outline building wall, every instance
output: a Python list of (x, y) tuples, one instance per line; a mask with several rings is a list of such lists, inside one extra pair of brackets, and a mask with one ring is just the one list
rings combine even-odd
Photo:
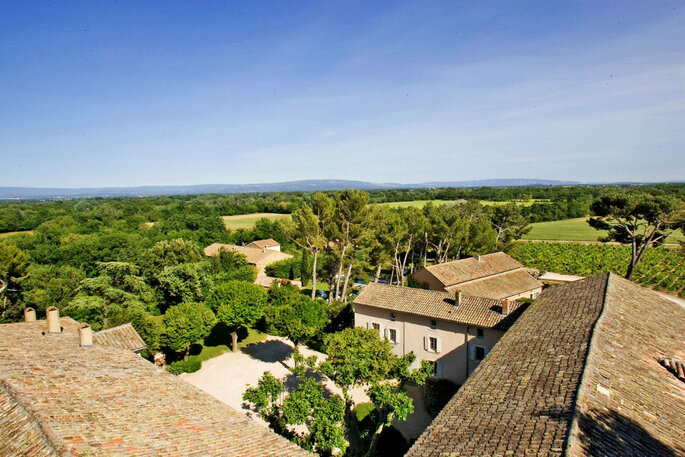
[(412, 276), (415, 280), (428, 286), (429, 291), (430, 290), (445, 291), (445, 285), (440, 281), (432, 274), (425, 268), (415, 272)]
[[(355, 304), (355, 326), (369, 328), (369, 323), (378, 323), (384, 339), (387, 335), (386, 330), (392, 328), (398, 330), (398, 339), (397, 344), (392, 344), (392, 350), (398, 357), (413, 352), (417, 357), (416, 367), (424, 360), (438, 362), (437, 377), (448, 379), (460, 385), (464, 383), (469, 374), (478, 366), (479, 361), (472, 360), (473, 352), (472, 347), (483, 346), (488, 352), (501, 337), (504, 332), (491, 329), (483, 329), (483, 338), (479, 339), (477, 335), (478, 331), (477, 327), (437, 319), (437, 329), (431, 329), (431, 318), (405, 313), (395, 312), (395, 321), (391, 321), (391, 312), (387, 310), (363, 305)], [(439, 339), (438, 353), (425, 348), (424, 337), (433, 337)]]
[(519, 298), (537, 298), (537, 297), (542, 291), (542, 287), (529, 291), (523, 292), (519, 294), (510, 296), (511, 297), (505, 297), (508, 299), (513, 301)]

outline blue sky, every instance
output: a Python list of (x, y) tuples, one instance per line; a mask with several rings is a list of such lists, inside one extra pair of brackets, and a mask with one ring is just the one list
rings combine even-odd
[(301, 179), (354, 179), (378, 182), (416, 182), (496, 178), (534, 178), (584, 181), (645, 181), (684, 180), (685, 171), (685, 2), (540, 1), (472, 2), (397, 1), (229, 2), (103, 2), (0, 2), (0, 186), (36, 186), (65, 187), (274, 182)]

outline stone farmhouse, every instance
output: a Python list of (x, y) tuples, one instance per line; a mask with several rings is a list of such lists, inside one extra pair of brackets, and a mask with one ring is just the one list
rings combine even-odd
[(355, 326), (377, 329), (381, 337), (390, 340), (393, 352), (399, 356), (414, 353), (417, 358), (416, 365), (425, 360), (435, 363), (435, 377), (447, 379), (461, 385), (491, 350), (526, 307), (525, 303), (470, 296), (458, 292), (453, 293), (371, 283), (354, 299)]
[(425, 267), (413, 273), (412, 278), (431, 290), (454, 292), (460, 291), (467, 296), (515, 300), (519, 298), (536, 298), (542, 291), (543, 284), (532, 276), (523, 265), (503, 252), (488, 254)]
[(685, 456), (685, 386), (683, 332), (685, 328), (685, 308), (651, 291), (613, 274), (605, 273), (574, 282), (550, 287), (520, 317), (410, 449), (408, 457), (510, 455), (515, 456), (542, 455), (552, 457), (571, 456)]
[(124, 455), (139, 456), (174, 456), (191, 455), (214, 456), (300, 456), (311, 455), (297, 446), (191, 385), (148, 362), (125, 346), (137, 346), (128, 328), (90, 334), (90, 327), (67, 317), (60, 318), (56, 308), (50, 308), (47, 320), (35, 321), (35, 312), (26, 312), (26, 323), (0, 324), (0, 456)]
[(286, 280), (268, 276), (265, 271), (266, 267), (272, 264), (284, 260), (291, 259), (295, 256), (287, 253), (281, 252), (280, 244), (276, 241), (272, 239), (254, 241), (244, 246), (240, 246), (229, 244), (214, 243), (204, 248), (204, 254), (209, 257), (218, 255), (221, 249), (238, 252), (246, 256), (248, 263), (256, 267), (257, 273), (256, 283), (268, 289), (274, 281), (286, 281), (299, 287), (302, 285), (298, 281)]

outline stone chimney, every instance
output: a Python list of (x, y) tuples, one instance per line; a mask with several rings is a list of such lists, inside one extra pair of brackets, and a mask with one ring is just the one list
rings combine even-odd
[(48, 326), (48, 333), (61, 333), (61, 327), (59, 317), (59, 310), (55, 307), (50, 307), (46, 309), (46, 318)]
[(510, 312), (511, 304), (510, 300), (506, 299), (501, 300), (502, 315), (508, 316)]
[(34, 309), (30, 307), (27, 307), (24, 311), (24, 321), (27, 322), (32, 322), (36, 321), (36, 313)]
[(456, 291), (455, 296), (455, 306), (460, 306), (462, 302), (462, 294), (460, 291)]
[(86, 323), (82, 323), (79, 327), (79, 338), (81, 347), (92, 347), (93, 345), (92, 328)]

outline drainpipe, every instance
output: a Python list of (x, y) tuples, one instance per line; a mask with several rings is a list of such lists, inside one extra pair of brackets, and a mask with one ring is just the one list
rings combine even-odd
[(470, 354), (469, 347), (469, 334), (470, 328), (467, 324), (466, 329), (465, 335), (466, 345), (466, 374), (464, 382), (468, 379), (469, 373)]

